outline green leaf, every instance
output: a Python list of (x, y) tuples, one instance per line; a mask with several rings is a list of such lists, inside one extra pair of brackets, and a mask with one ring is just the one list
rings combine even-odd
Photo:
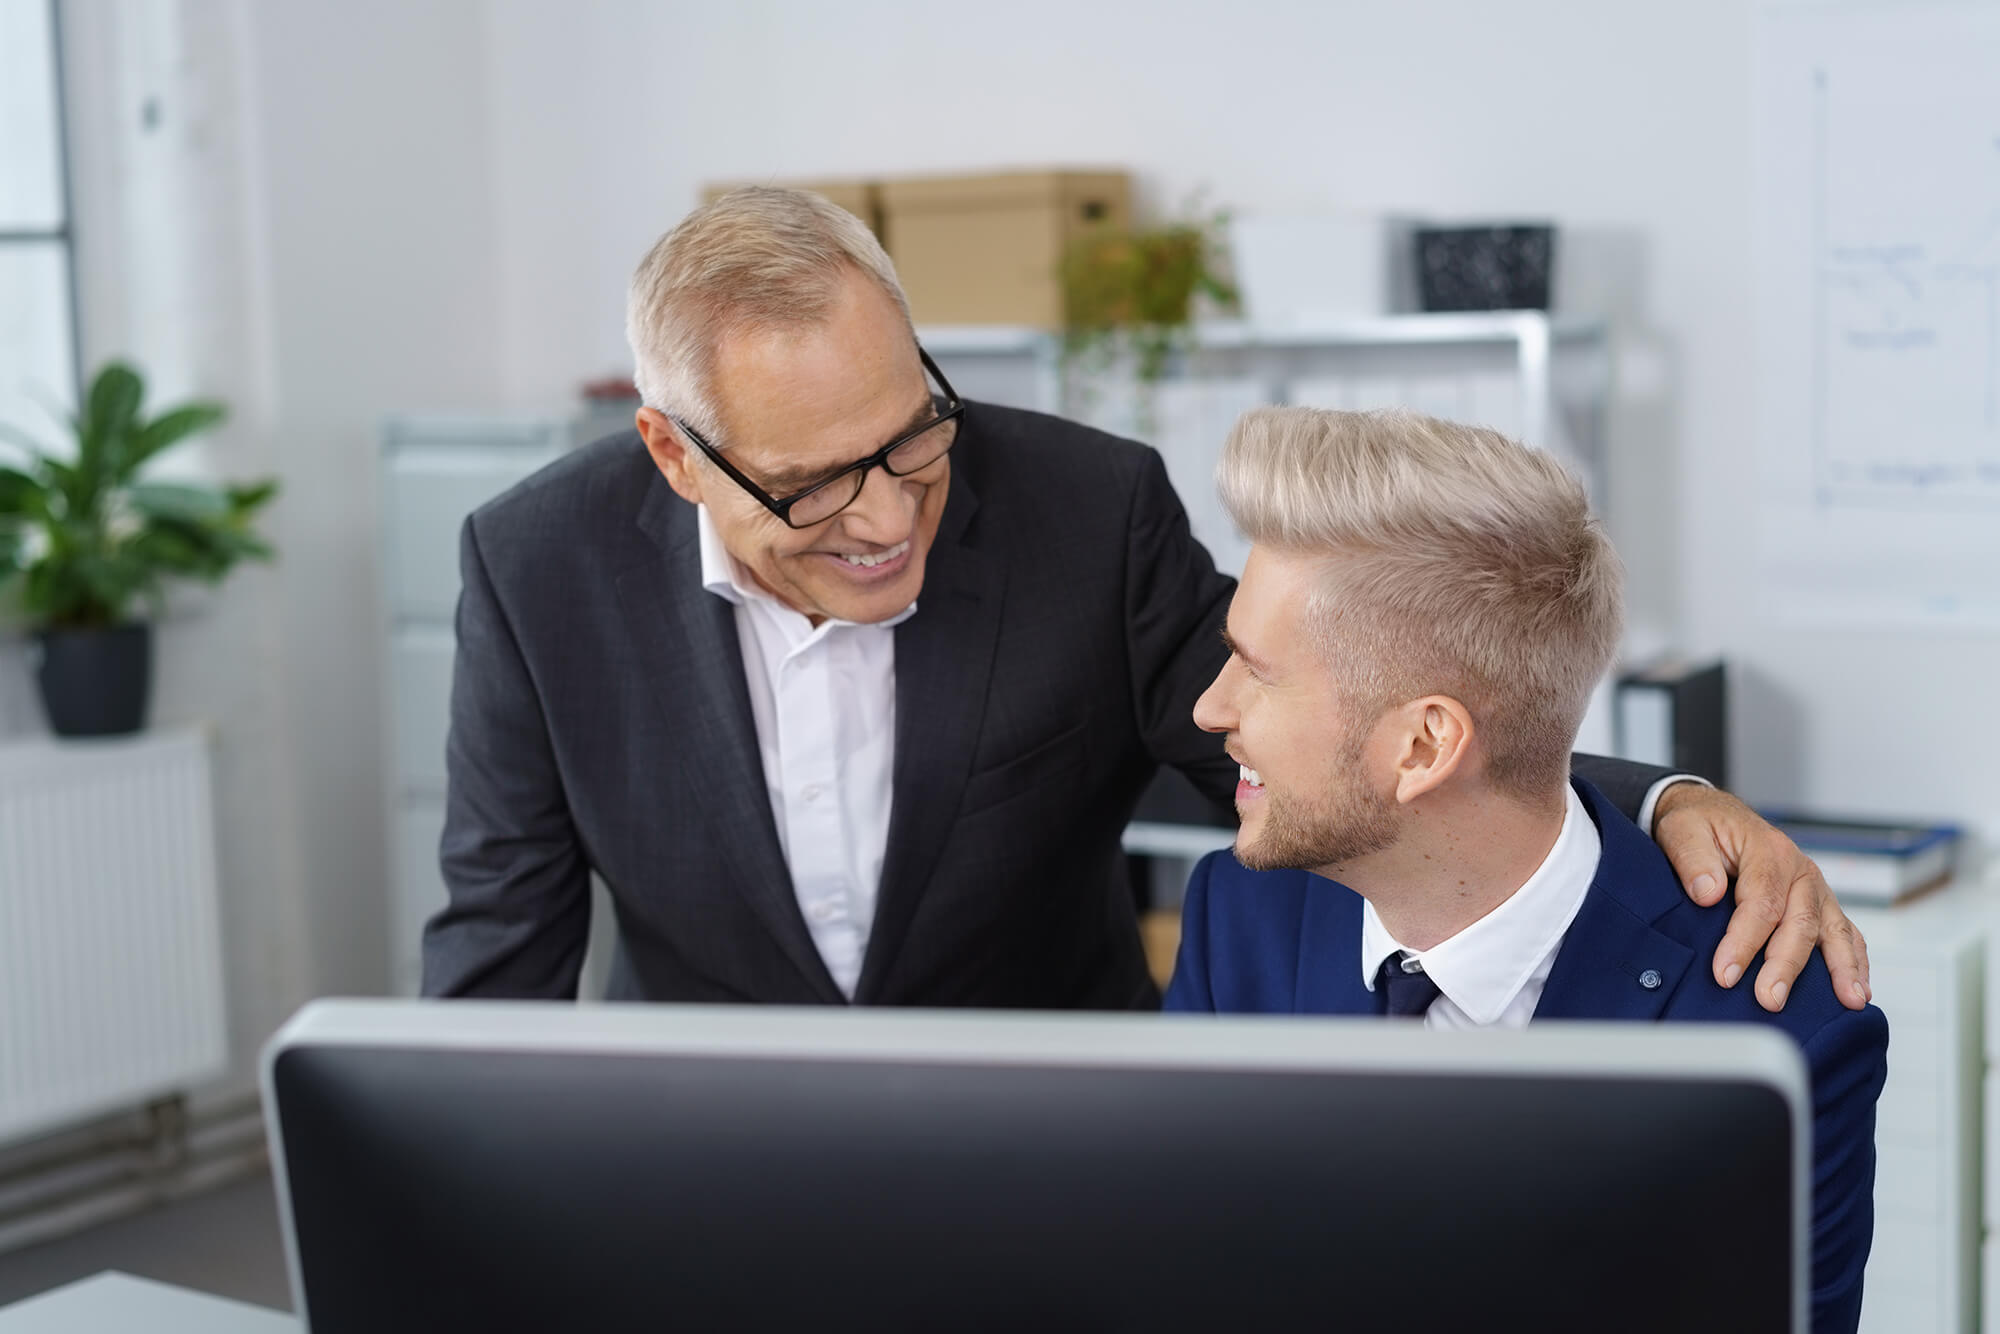
[(87, 397), (88, 416), (101, 428), (116, 428), (122, 430), (130, 426), (142, 402), (144, 390), (143, 381), (136, 371), (122, 362), (110, 362), (101, 369), (90, 387)]
[(98, 625), (118, 622), (136, 595), (144, 590), (153, 577), (147, 571), (130, 562), (96, 551), (85, 551), (63, 560), (44, 558), (29, 570), (23, 605), (39, 623), (55, 625)]
[(218, 557), (199, 530), (182, 525), (156, 524), (134, 537), (127, 545), (132, 558), (152, 569), (179, 575), (208, 578), (215, 573)]
[(198, 521), (223, 519), (231, 513), (231, 505), (225, 494), (197, 486), (177, 484), (151, 483), (132, 485), (123, 493), (135, 511), (147, 517)]
[(235, 534), (233, 545), (237, 558), (271, 562), (275, 557), (275, 551), (271, 546), (259, 538), (249, 534)]
[(246, 517), (275, 497), (279, 490), (279, 481), (267, 478), (254, 483), (227, 486), (225, 489), (232, 511), (238, 515)]
[(121, 544), (93, 566), (98, 575), (96, 590), (106, 603), (114, 606), (121, 612), (133, 599), (149, 591), (157, 584), (160, 572), (127, 546)]
[(40, 513), (42, 486), (36, 479), (15, 469), (0, 467), (0, 515), (17, 515)]
[(97, 490), (80, 469), (49, 456), (45, 456), (37, 462), (37, 470), (43, 475), (42, 488), (45, 493), (51, 491), (59, 493), (65, 502), (64, 508), (67, 513), (73, 515), (93, 512)]
[(3, 585), (22, 569), (24, 521), (15, 515), (0, 515), (0, 585)]
[(88, 391), (85, 411), (79, 423), (78, 470), (93, 479), (109, 480), (115, 474), (119, 457), (124, 453), (143, 399), (143, 380), (125, 363), (111, 362), (100, 371)]
[(211, 428), (225, 419), (228, 413), (224, 404), (211, 401), (196, 401), (170, 410), (138, 428), (119, 462), (118, 474), (121, 479), (130, 477), (146, 461), (189, 436)]

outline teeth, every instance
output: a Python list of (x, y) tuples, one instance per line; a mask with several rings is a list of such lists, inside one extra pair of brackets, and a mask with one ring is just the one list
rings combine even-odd
[(1253, 786), (1262, 787), (1264, 783), (1257, 771), (1246, 766), (1239, 765), (1242, 781), (1246, 782)]
[(906, 540), (894, 547), (874, 555), (842, 554), (842, 558), (853, 567), (872, 567), (895, 559), (908, 550), (910, 541)]

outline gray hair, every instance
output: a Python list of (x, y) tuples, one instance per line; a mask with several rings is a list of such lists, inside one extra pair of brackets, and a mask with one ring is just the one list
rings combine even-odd
[(1329, 557), (1326, 577), (1306, 610), (1308, 629), (1345, 693), (1371, 712), (1434, 692), (1458, 699), (1475, 717), (1495, 785), (1528, 798), (1559, 790), (1569, 770), (1568, 756), (1594, 685), (1612, 660), (1622, 629), (1622, 566), (1576, 479), (1553, 458), (1491, 431), (1400, 411), (1357, 413), (1290, 407), (1254, 409), (1237, 423), (1224, 448), (1216, 476), (1225, 506), (1246, 537), (1275, 549)]
[(816, 325), (828, 319), (844, 276), (855, 270), (872, 279), (909, 319), (908, 304), (889, 258), (877, 239), (859, 219), (817, 195), (792, 189), (749, 187), (729, 192), (693, 212), (653, 246), (635, 272), (628, 290), (626, 333), (634, 357), (635, 383), (643, 403), (713, 434), (717, 427), (710, 381), (716, 345), (724, 338), (741, 331)]

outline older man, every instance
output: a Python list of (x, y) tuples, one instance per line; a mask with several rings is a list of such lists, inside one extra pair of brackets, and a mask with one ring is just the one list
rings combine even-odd
[[(1119, 834), (1158, 765), (1175, 765), (1218, 798), (1232, 789), (1234, 767), (1187, 713), (1222, 659), (1217, 633), (1233, 587), (1194, 540), (1157, 457), (1144, 447), (1037, 414), (961, 402), (919, 347), (890, 261), (859, 221), (808, 194), (752, 188), (698, 210), (655, 246), (632, 280), (628, 324), (643, 401), (636, 428), (569, 456), (473, 515), (464, 528), (443, 866), (451, 900), (426, 933), (424, 990), (432, 995), (572, 996), (579, 977), (593, 870), (611, 891), (620, 942), (611, 993), (647, 999), (1059, 1007), (1153, 1006), (1122, 863)], [(1826, 924), (1831, 961), (1861, 994), (1866, 958), (1807, 861), (1730, 798), (1683, 783), (1666, 795), (1660, 827), (1699, 892), (1715, 899), (1740, 860), (1740, 930), (1718, 955), (1717, 969), (1739, 967), (1787, 916), (1759, 985), (1774, 1003)], [(1661, 772), (1601, 761), (1590, 773), (1636, 814)]]
[(1170, 1010), (1418, 1015), (1429, 1028), (1520, 1027), (1541, 1018), (1769, 1022), (1797, 1040), (1811, 1067), (1814, 1107), (1813, 1318), (1816, 1331), (1854, 1330), (1872, 1229), (1873, 1112), (1886, 1075), (1887, 1024), (1878, 1009), (1844, 1010), (1819, 959), (1802, 971), (1780, 1016), (1719, 985), (1698, 965), (1723, 937), (1725, 913), (1686, 900), (1663, 853), (1591, 783), (1570, 777), (1569, 751), (1594, 683), (1608, 665), (1620, 634), (1620, 567), (1575, 481), (1547, 457), (1488, 432), (1409, 415), (1274, 409), (1250, 413), (1231, 434), (1219, 474), (1227, 507), (1254, 545), (1228, 618), (1229, 659), (1194, 711), (1239, 763), (1237, 846), (1198, 865), (1185, 902), (1182, 951), (1166, 1004)]

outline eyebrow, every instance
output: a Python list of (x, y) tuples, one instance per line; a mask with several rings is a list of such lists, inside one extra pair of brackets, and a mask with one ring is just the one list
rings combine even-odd
[(1220, 631), (1221, 641), (1229, 652), (1244, 662), (1255, 675), (1268, 678), (1273, 675), (1268, 665), (1250, 653), (1247, 649), (1234, 639), (1226, 627)]
[[(779, 469), (769, 475), (763, 485), (778, 498), (807, 489), (818, 482), (829, 479), (845, 471), (861, 460), (857, 459), (830, 469), (799, 466)], [(912, 414), (903, 427), (891, 435), (892, 440), (914, 430), (926, 420), (937, 415), (935, 401), (927, 392), (923, 404)]]

